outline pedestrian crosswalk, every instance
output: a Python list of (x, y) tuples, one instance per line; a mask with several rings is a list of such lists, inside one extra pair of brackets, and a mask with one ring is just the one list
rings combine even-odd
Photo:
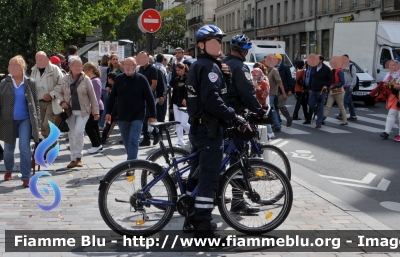
[[(357, 130), (373, 133), (381, 133), (384, 131), (386, 120), (386, 114), (365, 114), (367, 115), (357, 116), (357, 121), (348, 121), (348, 126), (340, 126), (341, 121), (337, 120), (338, 119), (328, 117), (325, 122), (321, 129), (315, 130), (315, 124), (303, 124), (304, 120), (295, 120), (291, 127), (285, 127), (285, 120), (282, 116), (283, 121), (281, 129), (281, 132), (286, 134), (293, 135), (303, 135), (312, 134), (318, 131), (325, 133), (338, 134), (344, 134), (357, 133)], [(396, 123), (391, 132), (397, 135), (399, 127)], [(397, 118), (396, 121), (397, 124)]]

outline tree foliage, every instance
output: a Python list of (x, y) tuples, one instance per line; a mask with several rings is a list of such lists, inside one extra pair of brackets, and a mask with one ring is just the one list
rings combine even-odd
[(161, 14), (162, 20), (162, 24), (160, 30), (155, 33), (155, 36), (161, 39), (162, 44), (165, 46), (169, 45), (174, 48), (179, 47), (185, 47), (184, 39), (185, 35), (185, 30), (186, 14), (184, 5), (177, 6), (178, 7), (162, 11)]
[(18, 54), (22, 54), (30, 67), (34, 64), (34, 56), (37, 51), (42, 50), (49, 53), (57, 51), (63, 51), (70, 44), (85, 43), (85, 35), (90, 33), (97, 26), (103, 29), (103, 37), (107, 39), (115, 39), (117, 27), (127, 14), (132, 11), (132, 6), (142, 2), (139, 0), (17, 0), (0, 0), (0, 12), (2, 16), (0, 20), (0, 27), (2, 31), (0, 39), (0, 43), (2, 46), (2, 53), (0, 56), (0, 71), (4, 73), (7, 69), (9, 59)]

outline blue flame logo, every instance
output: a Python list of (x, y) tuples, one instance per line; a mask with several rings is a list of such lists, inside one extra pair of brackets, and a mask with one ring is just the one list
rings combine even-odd
[(48, 149), (56, 142), (57, 142), (56, 146), (48, 151), (47, 155), (46, 156), (47, 164), (50, 165), (54, 162), (59, 152), (59, 144), (57, 141), (60, 135), (60, 130), (50, 121), (48, 121), (50, 128), (50, 135), (40, 143), (39, 144), (36, 149), (35, 155), (35, 159), (36, 163), (44, 167), (48, 167), (46, 165), (46, 161), (44, 160), (44, 156), (47, 149)]
[[(56, 183), (50, 180), (45, 180), (52, 188), (54, 192), (55, 196), (55, 199), (53, 203), (49, 206), (36, 203), (38, 207), (45, 211), (49, 211), (53, 209), (58, 206), (61, 200), (61, 193), (59, 188)], [(37, 183), (39, 178), (44, 175), (51, 176), (51, 174), (45, 170), (34, 175), (30, 180), (29, 187), (32, 194), (34, 196), (37, 198), (42, 199), (44, 200), (43, 196), (40, 194), (37, 188)], [(49, 194), (49, 191), (47, 187), (43, 186), (42, 185), (42, 190), (47, 194)]]

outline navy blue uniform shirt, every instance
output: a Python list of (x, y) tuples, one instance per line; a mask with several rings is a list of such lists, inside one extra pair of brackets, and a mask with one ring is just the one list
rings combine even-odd
[(222, 120), (232, 120), (236, 117), (234, 110), (226, 105), (221, 96), (227, 93), (227, 89), (221, 69), (221, 62), (207, 55), (202, 54), (198, 56), (197, 61), (192, 64), (186, 79), (186, 84), (188, 96), (187, 101), (187, 108), (190, 118), (197, 119), (201, 118), (202, 114), (206, 112)]

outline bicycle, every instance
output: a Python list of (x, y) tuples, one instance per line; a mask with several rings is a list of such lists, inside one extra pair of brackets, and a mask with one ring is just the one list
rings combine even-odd
[[(250, 113), (246, 116), (250, 123), (256, 130), (255, 137), (246, 142), (245, 146), (245, 150), (248, 154), (249, 157), (258, 157), (263, 158), (263, 160), (276, 166), (283, 171), (284, 171), (288, 178), (291, 179), (291, 166), (288, 158), (282, 150), (275, 146), (262, 142), (260, 142), (261, 138), (258, 128), (258, 124), (256, 124), (256, 119), (252, 118), (253, 115)], [(164, 154), (161, 147), (147, 156), (146, 160), (152, 161), (161, 165), (169, 164), (166, 159), (167, 156)], [(173, 146), (171, 149), (173, 149), (175, 156), (183, 157), (190, 155), (189, 151), (183, 148)], [(163, 135), (163, 131), (159, 129), (159, 137), (162, 141)], [(178, 109), (185, 112), (187, 111), (186, 107), (179, 107)], [(167, 152), (171, 153), (170, 147), (167, 147)]]
[[(172, 160), (169, 159), (167, 149), (161, 140), (160, 146), (168, 162), (168, 167), (164, 168), (157, 164), (144, 160), (133, 160), (124, 162), (111, 169), (101, 181), (99, 188), (99, 207), (102, 218), (111, 229), (122, 235), (132, 236), (136, 235), (149, 236), (156, 233), (168, 224), (176, 208), (179, 213), (187, 218), (194, 209), (194, 199), (197, 189), (196, 187), (190, 195), (186, 195), (182, 175), (190, 169), (189, 164), (179, 170), (178, 164), (186, 162), (195, 157), (198, 153), (194, 153), (182, 158), (176, 159), (167, 127), (177, 122), (158, 122), (151, 125), (167, 132), (168, 143), (172, 156)], [(225, 157), (221, 166), (221, 171), (219, 189), (217, 193), (217, 204), (222, 217), (228, 224), (236, 230), (248, 234), (263, 234), (276, 228), (285, 220), (289, 213), (292, 205), (293, 195), (290, 182), (285, 174), (275, 166), (258, 159), (251, 159), (244, 153), (239, 153), (234, 143), (230, 143), (232, 154)], [(254, 214), (248, 215), (244, 213), (230, 212), (231, 202), (225, 200), (231, 196), (232, 188), (241, 191), (251, 204), (257, 205), (260, 211)], [(226, 165), (233, 155), (240, 160), (225, 170)], [(169, 173), (172, 168), (180, 193), (179, 197), (174, 183)], [(143, 184), (143, 177), (151, 178), (150, 182)], [(238, 183), (237, 176), (243, 176), (242, 183)], [(232, 135), (236, 128), (227, 131)]]

